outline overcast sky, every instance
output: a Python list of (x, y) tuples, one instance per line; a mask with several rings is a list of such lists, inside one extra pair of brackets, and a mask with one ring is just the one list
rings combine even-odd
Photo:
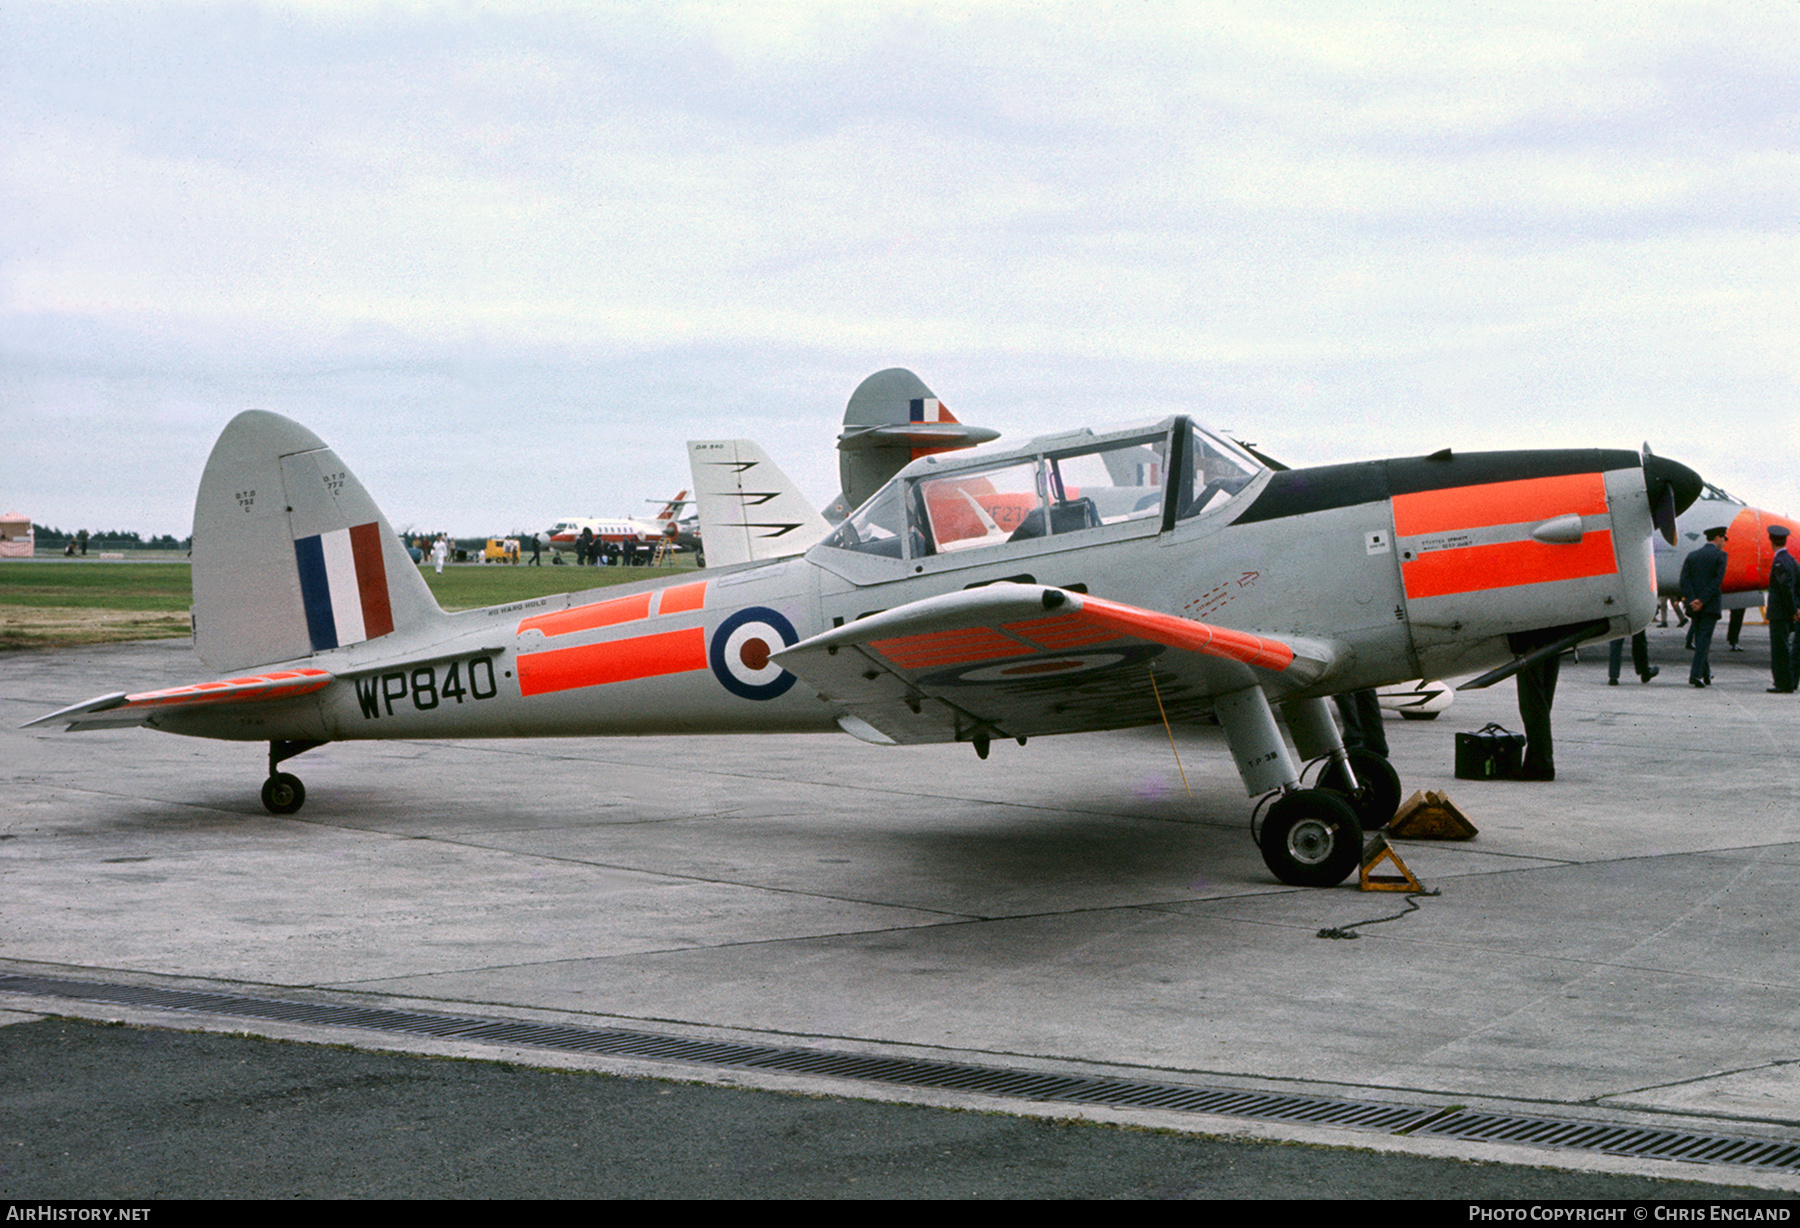
[(685, 439), (752, 435), (822, 504), (836, 493), (834, 438), (850, 390), (872, 370), (910, 366), (960, 415), (1010, 437), (1188, 411), (1296, 465), (1464, 448), (1653, 445), (1755, 505), (1800, 513), (1800, 4), (1108, 3), (4, 4), (0, 21), (0, 505), (51, 525), (187, 534), (198, 475), (220, 427), (245, 407), (287, 413), (331, 442), (396, 524), (470, 535), (636, 511), (688, 484)]

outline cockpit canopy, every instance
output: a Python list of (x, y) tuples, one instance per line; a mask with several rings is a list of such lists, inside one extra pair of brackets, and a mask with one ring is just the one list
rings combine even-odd
[(1172, 528), (1178, 521), (1215, 512), (1251, 483), (1263, 468), (1241, 448), (1179, 416), (1151, 427), (1097, 435), (1089, 431), (1043, 438), (1007, 452), (924, 458), (911, 464), (860, 507), (820, 544), (825, 548), (902, 559), (922, 559), (1135, 523), (1149, 533)]

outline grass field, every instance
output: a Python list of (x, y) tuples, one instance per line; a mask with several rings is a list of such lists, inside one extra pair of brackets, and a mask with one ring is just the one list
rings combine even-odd
[[(42, 562), (21, 560), (0, 562), (0, 650), (79, 645), (138, 639), (179, 637), (189, 635), (190, 569), (185, 563), (141, 563), (91, 560)], [(469, 609), (540, 596), (689, 572), (693, 567), (685, 562), (675, 569), (450, 565), (441, 576), (427, 566), (420, 571), (440, 605), (447, 610)]]

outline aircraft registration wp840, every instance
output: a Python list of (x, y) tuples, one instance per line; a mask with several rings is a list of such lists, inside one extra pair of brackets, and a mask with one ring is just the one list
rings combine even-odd
[[(1670, 460), (1623, 450), (1555, 450), (1431, 456), (1277, 471), (1184, 416), (1099, 433), (1084, 430), (912, 461), (804, 555), (459, 613), (441, 611), (380, 510), (340, 458), (306, 428), (271, 412), (246, 411), (226, 426), (203, 473), (194, 516), (194, 647), (219, 679), (154, 692), (101, 696), (31, 722), (80, 730), (144, 725), (171, 733), (268, 744), (264, 804), (276, 814), (298, 811), (306, 793), (281, 762), (326, 742), (359, 739), (840, 731), (878, 743), (968, 742), (984, 759), (994, 741), (1216, 718), (1249, 796), (1275, 794), (1257, 838), (1268, 866), (1285, 883), (1329, 887), (1358, 867), (1364, 830), (1387, 822), (1400, 800), (1399, 779), (1383, 758), (1344, 749), (1327, 700), (1334, 693), (1497, 666), (1645, 627), (1655, 604), (1650, 536), (1700, 492), (1698, 475)], [(1326, 759), (1318, 787), (1305, 787), (1297, 763)]]

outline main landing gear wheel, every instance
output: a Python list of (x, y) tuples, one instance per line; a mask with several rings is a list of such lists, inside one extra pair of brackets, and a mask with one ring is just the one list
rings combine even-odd
[(297, 813), (305, 802), (305, 789), (299, 778), (289, 773), (279, 772), (268, 777), (262, 788), (262, 802), (272, 814), (283, 815)]
[(1293, 886), (1335, 887), (1361, 864), (1362, 833), (1354, 812), (1339, 795), (1323, 789), (1305, 789), (1286, 794), (1274, 801), (1260, 831), (1259, 844), (1266, 864), (1280, 881)]
[(1401, 783), (1396, 771), (1388, 760), (1369, 750), (1358, 748), (1346, 752), (1360, 788), (1354, 791), (1346, 787), (1343, 770), (1335, 761), (1327, 764), (1318, 779), (1318, 787), (1330, 790), (1344, 799), (1354, 812), (1363, 831), (1368, 832), (1383, 829), (1395, 815), (1401, 800)]

